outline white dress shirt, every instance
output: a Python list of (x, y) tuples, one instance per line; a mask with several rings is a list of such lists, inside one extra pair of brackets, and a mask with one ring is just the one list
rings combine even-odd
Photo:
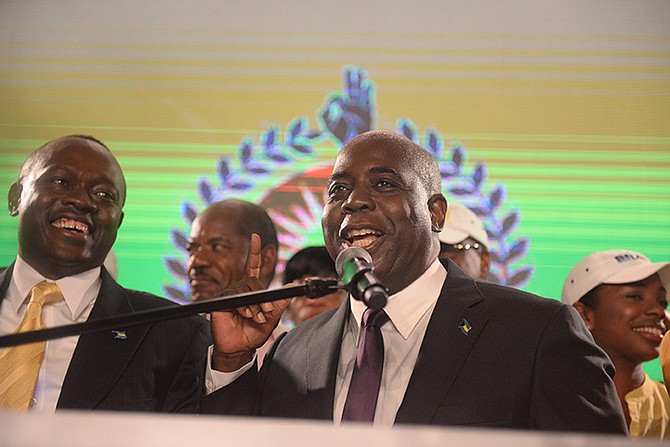
[[(392, 427), (408, 386), (428, 324), (447, 274), (441, 263), (437, 259), (420, 277), (406, 288), (390, 297), (384, 309), (390, 320), (381, 329), (384, 342), (384, 362), (381, 381), (373, 425)], [(352, 317), (345, 326), (343, 335), (337, 373), (334, 404), (334, 423), (340, 423), (355, 363), (358, 346), (362, 337), (362, 317), (366, 308), (365, 304), (350, 297)]]
[[(410, 380), (427, 327), (448, 272), (437, 258), (422, 275), (405, 289), (389, 297), (385, 310), (391, 320), (382, 327), (382, 334), (384, 341), (384, 364), (374, 421), (374, 425), (385, 426), (392, 426)], [(362, 334), (361, 327), (363, 314), (366, 309), (365, 304), (350, 297), (351, 315), (344, 329), (337, 373), (333, 413), (335, 423), (340, 424), (355, 362), (358, 347)], [(211, 369), (212, 346), (210, 345), (206, 375), (206, 386), (208, 394), (231, 383), (252, 367), (255, 359), (234, 372), (225, 373)]]
[[(101, 283), (99, 267), (79, 274), (54, 281), (59, 287), (64, 297), (64, 301), (44, 306), (42, 313), (43, 319), (47, 328), (76, 323), (85, 322), (89, 315), (99, 292)], [(47, 341), (45, 354), (38, 377), (31, 411), (47, 412), (51, 413), (55, 411), (65, 376), (79, 338), (78, 335)], [(27, 309), (30, 291), (34, 285), (46, 279), (19, 257), (17, 258), (7, 292), (0, 305), (0, 335), (13, 334), (19, 326)]]

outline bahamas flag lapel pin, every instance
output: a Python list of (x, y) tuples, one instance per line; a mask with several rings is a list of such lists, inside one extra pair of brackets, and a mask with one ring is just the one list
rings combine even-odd
[(114, 333), (114, 338), (117, 339), (124, 340), (128, 338), (125, 331), (117, 330), (112, 330), (113, 335)]
[(467, 336), (471, 330), (473, 328), (472, 327), (469, 322), (465, 319), (464, 318), (458, 327), (462, 332), (462, 333)]

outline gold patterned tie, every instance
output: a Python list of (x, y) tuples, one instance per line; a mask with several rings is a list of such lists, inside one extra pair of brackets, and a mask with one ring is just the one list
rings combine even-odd
[[(5, 348), (0, 354), (0, 408), (19, 410), (25, 411), (29, 410), (41, 364), (43, 359), (46, 342), (38, 342)], [(45, 327), (42, 315), (42, 309), (43, 305), (63, 300), (63, 296), (57, 284), (44, 281), (34, 286), (31, 290), (31, 297), (24, 317), (16, 332), (24, 332), (41, 329)]]

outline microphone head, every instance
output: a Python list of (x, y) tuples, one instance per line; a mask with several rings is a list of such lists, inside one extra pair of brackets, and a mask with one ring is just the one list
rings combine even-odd
[(337, 257), (335, 262), (336, 266), (336, 270), (339, 276), (342, 277), (344, 272), (344, 264), (348, 261), (355, 258), (361, 258), (368, 262), (368, 263), (372, 263), (372, 259), (369, 253), (364, 249), (357, 247), (349, 247), (342, 251)]

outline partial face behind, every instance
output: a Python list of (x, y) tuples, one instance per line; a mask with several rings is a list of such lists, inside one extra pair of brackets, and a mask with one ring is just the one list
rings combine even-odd
[(578, 307), (597, 344), (601, 346), (615, 362), (622, 359), (632, 364), (636, 364), (658, 358), (663, 333), (666, 329), (664, 318), (667, 305), (667, 293), (657, 273), (643, 280), (635, 283), (619, 285), (604, 285), (599, 289), (594, 308)]
[(476, 241), (470, 237), (461, 242), (463, 249), (459, 249), (450, 244), (440, 243), (441, 248), (439, 258), (448, 258), (455, 262), (466, 274), (475, 279), (485, 280), (488, 272), (489, 264), (489, 254), (485, 250), (483, 246), (479, 248), (472, 248)]
[(18, 216), (19, 255), (47, 278), (54, 279), (79, 273), (101, 265), (116, 239), (117, 231), (123, 219), (122, 207), (125, 200), (125, 184), (122, 172), (116, 160), (108, 150), (93, 141), (75, 137), (65, 137), (52, 142), (40, 151), (20, 184), (13, 184), (9, 194), (9, 205), (10, 213)]
[(439, 250), (436, 234), (441, 228), (447, 204), (441, 195), (430, 196), (418, 173), (415, 158), (416, 150), (423, 150), (412, 145), (410, 141), (399, 140), (398, 136), (367, 139), (364, 134), (350, 141), (338, 155), (329, 184), (322, 220), (325, 244), (334, 260), (342, 250), (352, 246), (363, 248), (369, 252), (372, 258), (375, 273), (393, 294), (400, 291), (420, 276), (436, 258)]
[(249, 249), (249, 240), (239, 232), (238, 227), (241, 217), (238, 212), (231, 209), (210, 208), (195, 219), (192, 226), (189, 241), (189, 258), (187, 264), (187, 268), (190, 280), (191, 296), (193, 300), (203, 300), (218, 297), (221, 291), (235, 282), (240, 281), (245, 275), (245, 265)]
[[(323, 296), (317, 299), (311, 299), (304, 296), (293, 298), (287, 310), (289, 317), (296, 326), (326, 311), (340, 306), (346, 294), (343, 290), (339, 290), (333, 293)], [(295, 281), (296, 284), (301, 283), (308, 279), (313, 278), (311, 275), (306, 275), (299, 281)]]

